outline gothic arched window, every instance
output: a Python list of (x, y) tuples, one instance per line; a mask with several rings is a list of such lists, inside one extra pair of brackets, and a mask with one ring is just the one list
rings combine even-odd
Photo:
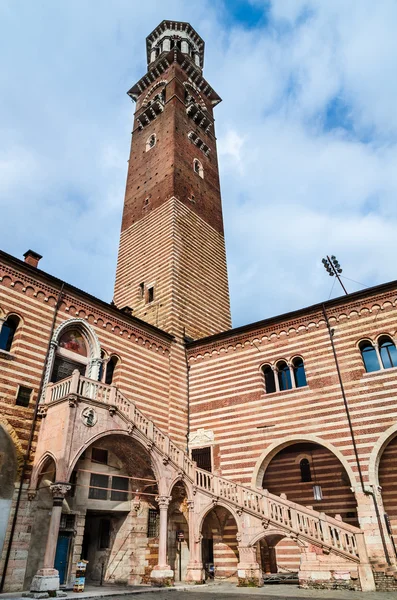
[(51, 379), (54, 383), (71, 376), (75, 369), (85, 376), (87, 367), (89, 361), (88, 356), (87, 343), (79, 328), (70, 328), (65, 331), (59, 339), (54, 361)]
[(308, 459), (307, 458), (303, 458), (300, 462), (301, 481), (304, 482), (310, 482), (312, 481), (310, 464)]
[(292, 363), (295, 383), (295, 387), (303, 387), (307, 385), (307, 383), (303, 359), (299, 357), (293, 359)]
[(147, 139), (146, 144), (146, 152), (153, 148), (156, 144), (157, 138), (156, 139), (156, 134), (153, 134)]
[(265, 365), (262, 369), (265, 381), (265, 385), (266, 393), (272, 393), (276, 391), (276, 385), (274, 372), (271, 366), (269, 365)]
[(197, 174), (202, 178), (204, 178), (204, 170), (202, 164), (198, 159), (194, 159), (193, 164), (193, 168), (196, 174)]
[(108, 361), (106, 369), (105, 382), (107, 385), (111, 385), (113, 381), (114, 373), (116, 367), (118, 362), (118, 358), (116, 356), (112, 356)]
[(12, 345), (14, 337), (16, 331), (20, 321), (18, 317), (12, 315), (4, 322), (0, 332), (0, 350), (4, 350), (10, 352)]
[(395, 344), (389, 336), (383, 336), (378, 340), (380, 354), (382, 363), (384, 369), (395, 367), (397, 366), (397, 350)]
[(285, 361), (280, 361), (277, 365), (278, 378), (279, 386), (280, 391), (288, 390), (292, 388), (292, 383), (290, 367), (288, 365)]
[(380, 370), (380, 366), (376, 350), (372, 343), (367, 340), (360, 342), (359, 347), (364, 364), (366, 372), (372, 372)]

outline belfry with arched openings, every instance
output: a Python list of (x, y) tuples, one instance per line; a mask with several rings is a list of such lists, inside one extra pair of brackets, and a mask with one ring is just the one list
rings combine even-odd
[(297, 582), (304, 587), (371, 591), (397, 589), (397, 491), (394, 478), (397, 471), (397, 281), (234, 329), (231, 320), (213, 108), (221, 99), (203, 75), (204, 42), (189, 23), (164, 21), (146, 38), (147, 72), (127, 93), (136, 104), (113, 300), (106, 303), (38, 268), (42, 256), (29, 249), (23, 261), (0, 251), (0, 571), (2, 591), (28, 591), (41, 597), (75, 585), (78, 562), (86, 561), (85, 585), (202, 583), (212, 579), (259, 587), (271, 580)]

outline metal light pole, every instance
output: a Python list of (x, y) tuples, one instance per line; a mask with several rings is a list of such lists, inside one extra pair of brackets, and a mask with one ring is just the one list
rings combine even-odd
[(338, 261), (333, 254), (330, 258), (327, 254), (327, 257), (322, 259), (322, 264), (323, 262), (324, 267), (330, 276), (336, 276), (346, 296), (348, 293), (344, 285), (341, 280), (340, 275), (342, 273), (342, 269)]

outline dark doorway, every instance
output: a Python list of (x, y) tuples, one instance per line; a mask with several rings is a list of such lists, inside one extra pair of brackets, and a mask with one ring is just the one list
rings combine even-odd
[(68, 360), (62, 357), (57, 356), (55, 359), (51, 378), (51, 382), (55, 383), (63, 379), (70, 377), (75, 369), (79, 370), (80, 374), (84, 376), (86, 369), (86, 365), (81, 363)]
[(198, 468), (205, 470), (212, 473), (211, 449), (211, 447), (205, 447), (203, 448), (198, 448), (192, 449), (192, 460), (196, 462)]

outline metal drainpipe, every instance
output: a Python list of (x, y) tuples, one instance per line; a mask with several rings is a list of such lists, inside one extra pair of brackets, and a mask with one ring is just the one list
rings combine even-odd
[(322, 309), (326, 323), (330, 339), (333, 354), (338, 376), (340, 386), (348, 423), (357, 466), (359, 474), (361, 488), (364, 494), (372, 497), (374, 504), (376, 515), (381, 536), (382, 544), (387, 563), (390, 566), (391, 562), (384, 533), (382, 521), (376, 497), (373, 491), (366, 489), (364, 485), (364, 481), (353, 429), (349, 407), (345, 392), (333, 338), (334, 332), (330, 325), (324, 303)]
[(48, 358), (50, 350), (50, 346), (54, 330), (55, 323), (65, 283), (63, 281), (62, 283), (54, 310), (47, 350), (40, 382), (32, 421), (28, 443), (21, 472), (20, 483), (15, 508), (10, 534), (10, 537), (7, 548), (2, 576), (0, 584), (0, 592), (2, 592), (4, 586), (8, 564), (11, 552), (11, 548), (13, 540), (23, 487), (24, 479), (28, 465), (37, 418), (38, 409), (42, 391)]
[[(189, 446), (190, 424), (190, 370), (190, 366), (188, 360), (186, 345), (186, 339), (185, 341), (185, 355), (186, 367), (187, 371), (186, 372), (187, 394), (187, 423), (186, 446), (186, 452), (189, 456)], [(185, 340), (185, 334), (184, 337)]]

